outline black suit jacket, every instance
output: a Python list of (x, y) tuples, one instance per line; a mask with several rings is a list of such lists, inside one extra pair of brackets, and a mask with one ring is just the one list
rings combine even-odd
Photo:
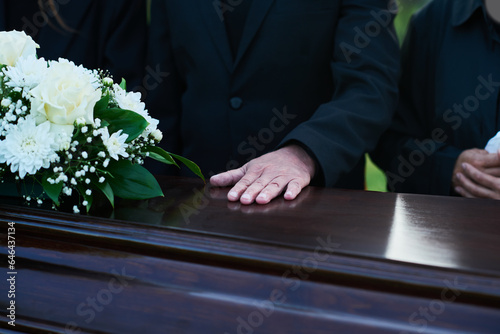
[[(223, 21), (223, 13), (218, 1), (196, 0), (153, 0), (152, 9), (150, 62), (170, 75), (149, 93), (149, 106), (152, 114), (159, 119), (165, 134), (166, 149), (182, 154), (198, 163), (206, 175), (238, 167), (255, 157), (292, 142), (302, 145), (316, 161), (324, 185), (357, 188), (363, 188), (363, 154), (375, 145), (379, 136), (389, 124), (396, 101), (398, 61), (398, 44), (392, 26), (393, 14), (389, 13), (387, 0), (254, 0), (250, 9), (237, 55), (233, 59)], [(231, 15), (231, 9), (224, 14)]]
[[(41, 46), (38, 52), (39, 57), (54, 61), (60, 57), (69, 59), (88, 68), (108, 70), (114, 75), (116, 81), (120, 82), (122, 77), (128, 81), (128, 87), (131, 89), (142, 84), (145, 68), (147, 40), (146, 0), (79, 0), (62, 2), (58, 7), (60, 15), (68, 26), (76, 31), (70, 32), (58, 31), (42, 20), (38, 14), (24, 19), (27, 34), (38, 29), (37, 43)], [(5, 3), (12, 0), (0, 0), (0, 30), (6, 30)]]

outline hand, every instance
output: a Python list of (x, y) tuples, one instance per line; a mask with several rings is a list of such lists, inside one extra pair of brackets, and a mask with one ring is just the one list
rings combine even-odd
[(303, 188), (309, 185), (315, 171), (315, 164), (312, 158), (298, 145), (290, 145), (264, 155), (258, 158), (252, 160), (239, 169), (231, 170), (211, 177), (210, 183), (215, 186), (222, 187), (234, 185), (227, 195), (229, 201), (239, 201), (243, 204), (250, 204), (255, 201), (259, 204), (266, 204), (279, 195), (286, 188), (284, 198), (287, 200), (292, 200), (296, 198)]
[(471, 149), (463, 152), (458, 158), (453, 172), (452, 181), (454, 189), (457, 193), (465, 197), (473, 198), (472, 197), (500, 199), (500, 153), (489, 153), (484, 150), (476, 149)]

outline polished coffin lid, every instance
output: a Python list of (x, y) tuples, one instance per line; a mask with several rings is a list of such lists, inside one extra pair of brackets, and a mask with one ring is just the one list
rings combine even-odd
[[(108, 333), (165, 332), (276, 333), (285, 332), (330, 333), (334, 330), (360, 333), (443, 332), (500, 332), (500, 209), (497, 201), (430, 196), (352, 191), (308, 187), (296, 201), (275, 200), (268, 205), (245, 206), (225, 200), (228, 189), (205, 187), (199, 180), (186, 178), (159, 178), (166, 197), (140, 202), (122, 201), (113, 213), (102, 211), (89, 217), (18, 206), (15, 199), (3, 197), (0, 206), (0, 222), (16, 222), (18, 285), (18, 324), (28, 332), (36, 328), (66, 332), (88, 332), (99, 331)], [(7, 256), (5, 246), (0, 256)]]

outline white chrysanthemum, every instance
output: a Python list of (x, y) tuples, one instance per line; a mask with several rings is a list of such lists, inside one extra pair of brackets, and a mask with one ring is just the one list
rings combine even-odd
[(30, 89), (35, 87), (41, 82), (45, 75), (47, 71), (47, 63), (44, 58), (37, 59), (34, 55), (23, 58), (20, 58), (17, 62), (15, 67), (7, 67), (4, 71), (5, 75), (8, 79), (5, 85), (12, 87), (26, 87)]
[(58, 160), (58, 156), (56, 152), (57, 148), (53, 135), (49, 133), (50, 125), (48, 121), (37, 126), (33, 118), (21, 119), (16, 126), (10, 129), (3, 141), (0, 141), (0, 163), (5, 163), (10, 166), (12, 173), (18, 172), (21, 179), (27, 174), (34, 175), (42, 168), (49, 168), (51, 163)]
[(115, 100), (120, 108), (133, 111), (143, 116), (147, 116), (147, 112), (145, 108), (145, 104), (141, 100), (141, 94), (133, 92), (128, 92), (123, 89), (118, 85), (114, 83), (113, 87), (114, 95)]
[(125, 143), (128, 137), (128, 134), (122, 134), (122, 129), (114, 133), (110, 136), (108, 129), (104, 128), (101, 135), (104, 144), (107, 149), (110, 156), (111, 157), (116, 160), (119, 160), (119, 154), (126, 159), (129, 155), (126, 151), (126, 149), (129, 146)]
[(159, 122), (157, 119), (155, 119), (148, 115), (149, 116), (145, 117), (146, 120), (149, 124), (146, 128), (141, 135), (142, 137), (147, 138), (148, 138), (150, 134), (156, 132)]
[(145, 104), (141, 100), (141, 94), (136, 92), (128, 92), (124, 90), (118, 85), (114, 83), (113, 88), (114, 94), (114, 98), (116, 102), (120, 108), (133, 111), (144, 117), (149, 124), (141, 135), (145, 138), (148, 138), (149, 134), (156, 130), (159, 123), (158, 120), (151, 117), (145, 107)]

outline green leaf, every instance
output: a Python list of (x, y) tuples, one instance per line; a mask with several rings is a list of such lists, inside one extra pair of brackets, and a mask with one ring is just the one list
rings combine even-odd
[(123, 77), (122, 80), (119, 86), (124, 90), (126, 90), (126, 81)]
[(106, 120), (101, 120), (101, 127), (108, 127), (109, 126), (109, 122), (105, 121)]
[(187, 167), (195, 174), (201, 178), (204, 182), (206, 182), (201, 170), (198, 165), (193, 162), (190, 160), (178, 155), (171, 153), (167, 153), (169, 154), (176, 159), (180, 161)]
[(94, 116), (109, 123), (108, 128), (110, 134), (114, 133), (122, 129), (124, 133), (128, 134), (127, 143), (137, 138), (144, 130), (149, 124), (142, 116), (135, 112), (118, 108), (111, 108), (100, 111), (95, 111)]
[(149, 152), (149, 157), (158, 161), (166, 164), (175, 165), (179, 167), (178, 165), (169, 153), (162, 149), (162, 148), (154, 146), (148, 146), (144, 148), (143, 147), (142, 152)]
[(110, 97), (109, 93), (108, 93), (99, 100), (96, 104), (94, 108), (94, 113), (97, 112), (103, 111), (107, 108), (109, 103)]
[(62, 191), (63, 187), (63, 183), (61, 182), (57, 184), (51, 184), (47, 181), (47, 177), (43, 177), (42, 184), (43, 189), (49, 198), (53, 201), (56, 206), (60, 205), (59, 197)]
[(113, 177), (108, 181), (115, 195), (121, 198), (126, 199), (140, 200), (163, 196), (162, 190), (153, 175), (146, 169), (140, 165), (133, 164), (128, 160), (121, 160), (119, 161), (111, 161), (107, 169), (107, 170)]
[(162, 162), (166, 164), (171, 164), (175, 165), (179, 167), (175, 160), (172, 158), (175, 158), (180, 161), (189, 168), (192, 172), (198, 176), (205, 182), (205, 179), (203, 175), (199, 166), (190, 160), (178, 155), (167, 152), (161, 148), (154, 146), (147, 146), (141, 151), (146, 152), (150, 152), (149, 157), (158, 161)]
[(87, 203), (86, 209), (87, 213), (89, 213), (93, 203), (93, 197), (91, 196), (89, 196), (85, 194), (83, 194), (84, 199), (88, 202)]
[(103, 192), (106, 197), (109, 201), (113, 208), (114, 208), (114, 193), (112, 189), (112, 188), (108, 182), (103, 183), (95, 182), (94, 181), (95, 186)]

